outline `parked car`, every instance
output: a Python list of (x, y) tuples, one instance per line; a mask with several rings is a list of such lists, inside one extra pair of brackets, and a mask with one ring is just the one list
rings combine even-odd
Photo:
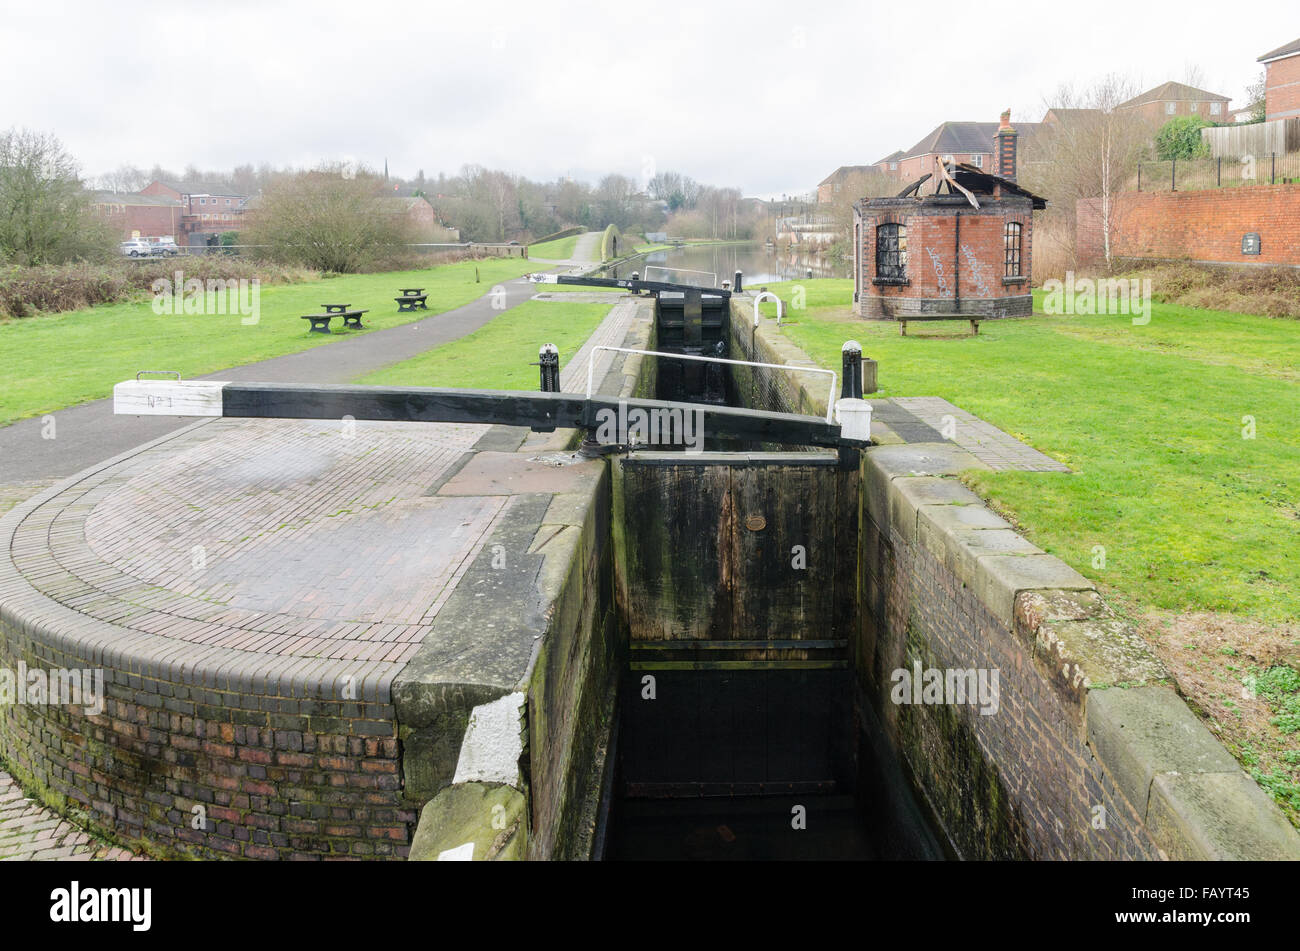
[(147, 257), (151, 256), (153, 252), (149, 242), (142, 239), (131, 239), (120, 243), (119, 247), (119, 251), (122, 255), (134, 258)]
[(179, 255), (179, 249), (173, 240), (161, 240), (151, 245), (151, 251), (154, 255), (161, 256), (175, 256)]

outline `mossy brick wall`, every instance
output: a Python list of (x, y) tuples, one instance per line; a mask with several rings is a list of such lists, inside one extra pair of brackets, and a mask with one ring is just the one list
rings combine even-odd
[[(261, 696), (187, 681), (154, 678), (105, 667), (105, 710), (94, 717), (78, 706), (7, 704), (0, 708), (0, 748), (16, 776), (52, 806), (72, 813), (100, 834), (164, 857), (291, 859), (404, 857), (414, 830), (415, 812), (404, 807), (399, 797), (398, 745), (392, 707), (388, 703), (293, 696), (289, 690)], [(102, 666), (60, 646), (76, 639), (37, 631), (6, 609), (0, 617), (0, 665), (13, 670), (21, 660), (31, 669), (82, 669)], [(206, 828), (193, 828), (196, 805), (206, 811)]]
[[(891, 741), (961, 857), (971, 859), (1142, 859), (1159, 857), (1159, 850), (1131, 804), (1122, 796), (1085, 741), (1082, 731), (1083, 705), (1056, 686), (1034, 654), (1032, 631), (1027, 637), (993, 615), (976, 590), (962, 581), (931, 551), (906, 534), (886, 504), (873, 505), (866, 494), (861, 521), (860, 586), (861, 597), (857, 665), (860, 682), (878, 710)], [(997, 712), (985, 717), (972, 705), (912, 705), (891, 702), (892, 671), (912, 668), (918, 660), (924, 668), (999, 670), (1000, 699)], [(1093, 828), (1096, 817), (1104, 815), (1105, 828)]]

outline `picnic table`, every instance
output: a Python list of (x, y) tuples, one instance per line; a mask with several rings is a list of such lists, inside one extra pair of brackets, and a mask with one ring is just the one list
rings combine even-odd
[(361, 322), (361, 317), (369, 310), (343, 310), (335, 309), (340, 305), (321, 305), (329, 310), (325, 313), (319, 314), (302, 315), (302, 319), (308, 319), (311, 323), (309, 332), (318, 333), (331, 333), (330, 322), (335, 316), (342, 317), (345, 329), (365, 329)]
[(427, 310), (427, 296), (424, 292), (425, 288), (399, 288), (400, 297), (395, 298), (399, 312), (406, 312), (413, 311), (418, 308)]

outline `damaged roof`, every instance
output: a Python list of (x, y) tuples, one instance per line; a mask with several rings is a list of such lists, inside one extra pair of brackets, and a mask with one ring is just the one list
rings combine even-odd
[[(1002, 192), (1031, 199), (1034, 210), (1044, 210), (1048, 204), (1046, 199), (1033, 193), (1010, 180), (990, 173), (980, 168), (962, 163), (945, 164), (948, 175), (963, 189), (975, 196), (991, 197), (999, 187)], [(921, 201), (925, 196), (920, 193), (921, 186), (933, 177), (933, 173), (927, 173), (910, 184), (898, 194), (897, 198), (914, 197)], [(960, 194), (944, 181), (941, 186), (946, 186), (948, 194)]]

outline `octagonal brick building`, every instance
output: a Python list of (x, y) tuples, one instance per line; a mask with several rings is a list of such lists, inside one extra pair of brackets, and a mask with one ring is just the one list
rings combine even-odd
[(862, 199), (854, 204), (854, 314), (867, 319), (890, 319), (907, 316), (944, 315), (992, 318), (1030, 315), (1031, 309), (1033, 211), (1045, 208), (1047, 201), (1016, 184), (1016, 137), (1006, 112), (995, 137), (996, 175), (974, 166), (936, 160), (935, 169), (907, 187), (898, 197)]

